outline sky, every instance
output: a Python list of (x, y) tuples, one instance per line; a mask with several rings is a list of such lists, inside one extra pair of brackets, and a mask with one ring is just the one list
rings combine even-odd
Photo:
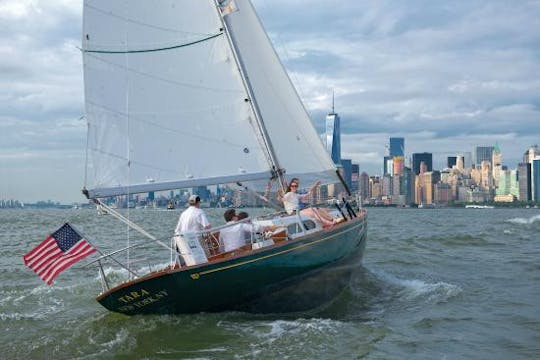
[[(540, 1), (459, 0), (453, 1), (409, 0), (253, 0), (255, 7), (319, 132), (324, 131), (324, 117), (332, 108), (332, 91), (335, 95), (335, 110), (341, 116), (342, 158), (350, 158), (370, 175), (380, 174), (389, 137), (404, 137), (406, 157), (416, 152), (433, 152), (436, 164), (447, 155), (473, 153), (476, 146), (500, 146), (504, 165), (515, 169), (529, 145), (540, 144)], [(15, 199), (26, 202), (49, 200), (71, 203), (85, 201), (80, 191), (84, 177), (86, 126), (84, 118), (82, 59), (79, 51), (82, 13), (82, 0), (0, 0), (0, 199)]]

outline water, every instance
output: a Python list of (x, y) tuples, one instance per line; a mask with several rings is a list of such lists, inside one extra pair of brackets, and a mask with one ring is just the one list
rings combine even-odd
[[(98, 216), (90, 210), (0, 210), (1, 255), (0, 312), (0, 359), (345, 359), (539, 359), (540, 352), (540, 211), (536, 209), (370, 209), (368, 241), (363, 263), (355, 269), (350, 288), (339, 296), (330, 306), (309, 313), (292, 315), (254, 315), (234, 312), (175, 316), (143, 316), (129, 317), (108, 312), (93, 299), (101, 288), (96, 269), (81, 267), (89, 260), (84, 260), (60, 275), (52, 287), (46, 286), (22, 262), (21, 256), (65, 221), (73, 222), (106, 251), (125, 246), (125, 225), (119, 225), (109, 216)], [(165, 241), (176, 222), (179, 211), (132, 210), (131, 216)], [(144, 259), (135, 266), (144, 269), (151, 260), (167, 264), (169, 253), (158, 248), (151, 251), (150, 259)], [(118, 281), (126, 276), (125, 272), (109, 267), (106, 272)], [(220, 211), (212, 214), (213, 223), (221, 222)], [(139, 236), (132, 235), (131, 242), (142, 240)]]

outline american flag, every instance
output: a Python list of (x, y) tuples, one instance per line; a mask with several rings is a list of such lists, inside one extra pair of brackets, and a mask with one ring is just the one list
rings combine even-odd
[(74, 263), (97, 251), (85, 239), (71, 227), (69, 223), (65, 223), (62, 227), (49, 236), (39, 245), (23, 256), (24, 263), (35, 272), (46, 284), (51, 285), (55, 277)]

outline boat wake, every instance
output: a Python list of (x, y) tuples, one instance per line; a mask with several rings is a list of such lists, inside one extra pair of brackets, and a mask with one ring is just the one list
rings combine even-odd
[(407, 301), (419, 299), (424, 299), (429, 303), (441, 303), (446, 302), (450, 299), (458, 295), (462, 292), (462, 288), (456, 285), (450, 284), (443, 281), (432, 283), (417, 279), (402, 279), (382, 271), (378, 271), (374, 274), (387, 284), (396, 288), (398, 296), (402, 299)]
[(409, 298), (411, 299), (425, 296), (429, 302), (436, 303), (446, 302), (446, 301), (462, 292), (462, 289), (458, 286), (450, 284), (445, 282), (429, 283), (419, 280), (414, 279), (412, 280), (401, 280), (401, 284), (405, 287), (402, 293), (405, 298)]

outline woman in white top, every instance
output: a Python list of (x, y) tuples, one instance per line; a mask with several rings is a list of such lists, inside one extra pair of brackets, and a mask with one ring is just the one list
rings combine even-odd
[(282, 199), (285, 209), (288, 214), (292, 214), (299, 209), (302, 214), (310, 216), (322, 223), (323, 227), (331, 226), (335, 223), (335, 219), (324, 209), (314, 208), (310, 207), (305, 209), (300, 210), (300, 201), (307, 202), (309, 197), (313, 192), (316, 187), (320, 185), (320, 181), (315, 182), (310, 188), (306, 194), (298, 194), (299, 180), (298, 178), (292, 178)]

